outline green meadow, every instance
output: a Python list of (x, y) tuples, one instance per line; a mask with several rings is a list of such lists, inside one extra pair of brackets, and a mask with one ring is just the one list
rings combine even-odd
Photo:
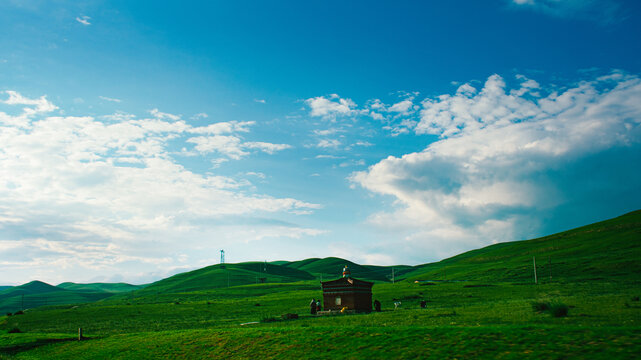
[[(221, 358), (253, 359), (262, 358), (361, 359), (472, 358), (505, 359), (632, 359), (641, 353), (641, 210), (617, 218), (538, 239), (498, 244), (469, 252), (433, 264), (389, 267), (359, 265), (335, 258), (302, 260), (297, 262), (251, 263), (216, 265), (171, 277), (143, 287), (95, 285), (71, 286), (61, 290), (45, 288), (44, 294), (66, 291), (70, 294), (104, 294), (110, 289), (109, 296), (41, 306), (0, 318), (0, 359)], [(344, 264), (350, 264), (354, 277), (374, 281), (373, 296), (383, 304), (383, 312), (357, 315), (311, 316), (308, 309), (310, 298), (322, 298), (319, 281), (337, 278)], [(0, 299), (16, 299), (15, 287), (0, 291)], [(298, 313), (298, 319), (282, 319), (281, 314)], [(85, 338), (78, 342), (78, 328), (82, 328)], [(537, 283), (534, 282), (534, 260), (536, 260)], [(428, 303), (424, 310), (419, 304), (423, 299)], [(394, 267), (395, 283), (389, 280)], [(397, 310), (392, 303), (401, 301)]]

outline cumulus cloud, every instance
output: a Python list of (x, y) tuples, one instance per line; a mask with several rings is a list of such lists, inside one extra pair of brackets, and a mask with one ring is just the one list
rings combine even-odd
[(187, 142), (195, 144), (195, 149), (202, 154), (217, 152), (225, 155), (232, 159), (238, 160), (250, 154), (248, 150), (255, 149), (269, 154), (273, 154), (279, 151), (291, 148), (290, 144), (278, 144), (266, 142), (244, 142), (238, 133), (245, 133), (249, 132), (249, 127), (256, 123), (251, 121), (242, 122), (232, 121), (230, 122), (221, 122), (208, 125), (209, 126), (191, 128), (187, 130), (189, 133), (200, 134), (204, 134), (204, 136), (198, 136), (187, 139)]
[(371, 192), (391, 196), (397, 205), (395, 211), (375, 213), (369, 220), (373, 224), (390, 229), (404, 229), (406, 245), (440, 252), (441, 257), (493, 242), (516, 239), (537, 234), (541, 227), (535, 220), (562, 208), (567, 211), (588, 204), (596, 209), (607, 207), (610, 201), (590, 203), (595, 194), (633, 194), (641, 181), (640, 171), (630, 169), (625, 163), (637, 163), (641, 157), (639, 143), (641, 136), (641, 78), (616, 72), (608, 76), (584, 81), (564, 89), (544, 88), (534, 81), (521, 76), (519, 87), (508, 89), (502, 76), (492, 75), (479, 90), (468, 84), (461, 85), (455, 94), (447, 94), (423, 100), (419, 121), (414, 130), (417, 134), (435, 134), (442, 138), (421, 151), (397, 157), (391, 156), (360, 172), (354, 172), (350, 180)]
[[(420, 107), (413, 102), (418, 93), (398, 92), (396, 94), (401, 100), (396, 102), (391, 105), (386, 104), (379, 99), (373, 99), (366, 101), (364, 105), (360, 107), (350, 99), (342, 98), (336, 94), (316, 97), (305, 100), (306, 105), (309, 107), (311, 116), (330, 120), (334, 123), (338, 117), (350, 117), (354, 120), (361, 118), (370, 118), (379, 121), (386, 125), (382, 128), (389, 131), (395, 136), (401, 134), (408, 133), (416, 124), (415, 116)], [(314, 134), (319, 135), (328, 135), (334, 132), (343, 131), (338, 129), (330, 129), (326, 130), (314, 130)]]
[(330, 118), (334, 118), (337, 116), (347, 116), (356, 114), (355, 107), (356, 109), (356, 104), (351, 99), (341, 98), (336, 94), (333, 94), (327, 97), (322, 96), (311, 98), (304, 101), (311, 108), (311, 116)]
[[(270, 153), (285, 149), (290, 145), (242, 141), (237, 134), (247, 132), (251, 122), (216, 123), (202, 127), (193, 127), (174, 115), (151, 110), (152, 117), (138, 119), (133, 115), (121, 113), (99, 118), (91, 116), (57, 116), (48, 114), (58, 108), (43, 97), (32, 99), (9, 90), (0, 105), (11, 110), (18, 106), (26, 106), (16, 115), (0, 112), (0, 259), (0, 271), (7, 276), (19, 276), (18, 269), (27, 267), (41, 271), (43, 280), (60, 278), (71, 274), (63, 271), (53, 274), (47, 268), (105, 270), (117, 268), (130, 275), (139, 270), (135, 263), (165, 264), (177, 261), (170, 255), (178, 242), (203, 250), (234, 243), (238, 229), (224, 229), (228, 217), (262, 218), (267, 214), (293, 214), (308, 213), (320, 206), (293, 198), (268, 196), (247, 188), (247, 182), (210, 173), (201, 174), (187, 169), (173, 158), (172, 142), (183, 142), (205, 153), (215, 150), (229, 158), (239, 158), (254, 150)], [(318, 230), (288, 226), (288, 230), (280, 224), (276, 227), (267, 222), (256, 225), (256, 236), (290, 237), (294, 233), (313, 236)]]

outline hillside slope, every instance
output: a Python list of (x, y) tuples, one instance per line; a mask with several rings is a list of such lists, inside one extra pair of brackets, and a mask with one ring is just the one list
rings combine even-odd
[(264, 278), (265, 282), (276, 283), (293, 282), (305, 280), (313, 280), (314, 276), (304, 271), (270, 263), (266, 264), (262, 262), (247, 262), (235, 264), (220, 264), (214, 265), (188, 272), (178, 274), (151, 284), (143, 289), (139, 290), (140, 293), (173, 293), (203, 290), (233, 286), (253, 284), (262, 281), (259, 279)]
[(625, 279), (636, 276), (641, 272), (641, 210), (608, 220), (540, 238), (530, 240), (501, 243), (468, 252), (434, 263), (420, 265), (402, 277), (408, 280), (468, 280), (528, 282), (534, 281), (534, 260), (536, 260), (537, 277), (539, 281), (607, 279)]
[(92, 302), (103, 299), (112, 295), (111, 293), (103, 292), (80, 292), (63, 289), (40, 281), (33, 281), (26, 284), (9, 288), (0, 292), (0, 313), (13, 312), (20, 310), (33, 308), (48, 305), (54, 305), (80, 303)]
[(57, 285), (58, 288), (62, 288), (68, 290), (81, 291), (96, 292), (119, 293), (133, 291), (140, 289), (145, 287), (147, 285), (133, 285), (125, 283), (92, 283), (84, 284), (69, 282), (65, 282)]
[(413, 269), (413, 267), (405, 265), (393, 266), (386, 266), (364, 265), (357, 264), (348, 260), (335, 257), (328, 257), (326, 258), (311, 258), (303, 260), (286, 263), (285, 266), (307, 272), (318, 277), (322, 276), (323, 280), (328, 280), (338, 278), (342, 276), (342, 269), (346, 264), (349, 268), (352, 276), (359, 279), (374, 281), (390, 281), (393, 270), (395, 277)]

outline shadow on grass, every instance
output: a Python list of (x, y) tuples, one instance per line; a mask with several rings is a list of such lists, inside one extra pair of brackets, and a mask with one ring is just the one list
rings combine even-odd
[[(67, 338), (63, 339), (37, 339), (31, 342), (15, 345), (10, 346), (0, 347), (0, 354), (9, 355), (14, 355), (18, 353), (34, 349), (43, 346), (51, 344), (65, 342), (78, 341), (78, 338)], [(90, 340), (90, 338), (84, 337), (82, 341)]]

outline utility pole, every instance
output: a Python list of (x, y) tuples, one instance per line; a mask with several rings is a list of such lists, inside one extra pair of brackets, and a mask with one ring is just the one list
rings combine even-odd
[(23, 292), (21, 299), (21, 310), (24, 310), (24, 294)]
[(537, 276), (536, 267), (535, 257), (533, 255), (533, 260), (534, 276), (535, 284), (538, 284)]
[(549, 277), (551, 281), (552, 279), (552, 275), (551, 260), (551, 256), (549, 256)]
[(395, 281), (394, 268), (392, 268), (392, 282), (394, 285)]

